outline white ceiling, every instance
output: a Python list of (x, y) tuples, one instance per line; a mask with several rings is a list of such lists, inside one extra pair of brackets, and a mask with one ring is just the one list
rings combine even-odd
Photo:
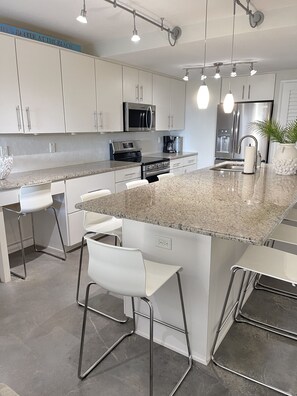
[[(205, 5), (205, 0), (124, 0), (123, 3), (157, 20), (161, 17), (165, 17), (165, 23), (171, 27), (178, 25), (182, 28), (182, 36), (173, 48), (168, 43), (166, 33), (146, 22), (137, 18), (136, 22), (141, 41), (136, 44), (130, 41), (133, 26), (132, 15), (102, 0), (86, 0), (88, 24), (84, 25), (75, 20), (82, 6), (82, 0), (52, 0), (48, 1), (32, 0), (0, 0), (0, 22), (29, 29), (69, 40), (81, 44), (84, 52), (116, 60), (125, 63), (181, 77), (184, 72), (182, 67), (201, 65), (203, 61)], [(236, 7), (235, 39), (234, 61), (249, 61), (254, 60), (258, 62), (256, 67), (261, 73), (297, 68), (297, 53), (296, 49), (297, 29), (297, 0), (253, 0), (251, 4), (266, 15), (262, 25), (254, 29), (250, 27), (248, 19), (243, 9)], [(207, 65), (218, 61), (230, 62), (233, 0), (208, 0)], [(224, 68), (223, 73), (229, 73), (229, 69)], [(247, 67), (241, 66), (243, 74)], [(246, 0), (240, 1), (246, 5)], [(198, 79), (198, 70), (195, 75)]]

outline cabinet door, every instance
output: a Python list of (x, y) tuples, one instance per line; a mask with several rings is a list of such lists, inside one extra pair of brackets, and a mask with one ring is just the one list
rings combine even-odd
[(275, 79), (275, 75), (271, 74), (259, 75), (258, 74), (247, 78), (247, 101), (269, 100), (273, 100), (274, 98)]
[(171, 125), (170, 110), (170, 97), (171, 83), (171, 79), (169, 78), (157, 75), (153, 75), (153, 104), (156, 105), (156, 130), (169, 130)]
[(140, 93), (139, 80), (139, 74), (137, 69), (132, 68), (123, 66), (123, 101), (126, 102), (139, 102)]
[(61, 50), (62, 79), (63, 83), (64, 103), (65, 112), (66, 132), (96, 132), (97, 130), (96, 89), (95, 84), (95, 71), (94, 58), (84, 55), (68, 51)]
[(231, 91), (234, 97), (234, 101), (236, 102), (245, 101), (246, 99), (246, 77), (236, 77), (232, 78), (224, 78), (222, 79), (221, 100), (222, 104), (226, 95), (229, 91), (231, 88)]
[(139, 70), (139, 102), (147, 104), (152, 104), (152, 90), (153, 82), (152, 73), (146, 72)]
[(106, 132), (119, 131), (123, 131), (123, 127), (122, 82), (122, 67), (119, 65), (95, 59), (96, 73), (97, 104), (98, 130)]
[(25, 132), (34, 133), (58, 133), (65, 132), (63, 108), (63, 104), (60, 63), (59, 49), (57, 48), (34, 42), (16, 39), (17, 58), (19, 74), (19, 80)]
[(185, 125), (185, 83), (182, 81), (171, 79), (171, 108), (170, 115), (171, 119), (170, 124), (170, 129), (176, 130), (180, 130), (184, 129)]

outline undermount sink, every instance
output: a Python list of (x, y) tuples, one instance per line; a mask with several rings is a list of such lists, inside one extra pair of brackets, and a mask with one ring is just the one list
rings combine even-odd
[(244, 163), (237, 163), (239, 164), (230, 163), (232, 164), (226, 163), (221, 165), (220, 164), (214, 167), (210, 168), (210, 170), (221, 171), (242, 172), (244, 168)]

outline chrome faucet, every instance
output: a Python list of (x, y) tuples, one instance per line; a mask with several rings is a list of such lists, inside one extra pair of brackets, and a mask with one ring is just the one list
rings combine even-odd
[(254, 172), (256, 172), (257, 168), (258, 150), (258, 141), (255, 136), (251, 135), (244, 135), (240, 140), (238, 145), (238, 149), (237, 151), (239, 155), (241, 152), (241, 145), (242, 141), (246, 138), (252, 138), (255, 142), (256, 150), (254, 162)]

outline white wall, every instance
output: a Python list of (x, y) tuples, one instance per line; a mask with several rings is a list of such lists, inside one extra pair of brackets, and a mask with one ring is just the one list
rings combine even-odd
[(215, 147), (216, 123), (217, 106), (220, 100), (220, 81), (208, 78), (207, 83), (210, 93), (210, 100), (208, 108), (204, 110), (198, 110), (196, 98), (198, 89), (200, 85), (200, 81), (190, 81), (187, 83), (186, 102), (186, 123), (185, 130), (182, 135), (184, 136), (184, 151), (198, 151), (198, 167), (201, 168), (208, 166), (213, 165), (214, 161)]

